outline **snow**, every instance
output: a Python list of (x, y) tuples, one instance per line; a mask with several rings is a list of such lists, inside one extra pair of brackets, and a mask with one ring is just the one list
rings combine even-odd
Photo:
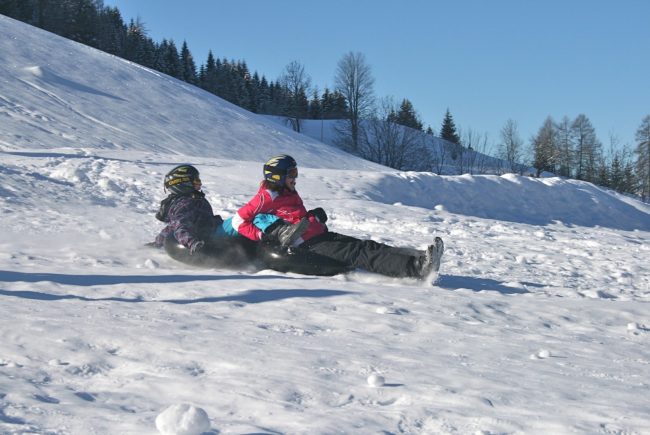
[(198, 435), (209, 430), (210, 426), (209, 418), (205, 410), (186, 404), (177, 404), (171, 406), (162, 412), (156, 419), (156, 427), (162, 434), (169, 435)]
[[(650, 433), (650, 206), (581, 181), (514, 176), (439, 176), (427, 173), (398, 172), (358, 159), (168, 77), (0, 16), (0, 211), (4, 230), (0, 235), (0, 434), (117, 434), (194, 433), (222, 434), (439, 433), (445, 434)], [(308, 208), (324, 206), (333, 231), (401, 246), (423, 248), (439, 235), (447, 244), (439, 275), (432, 284), (359, 272), (327, 278), (273, 272), (194, 269), (174, 261), (160, 251), (144, 247), (162, 227), (153, 217), (163, 193), (161, 176), (178, 163), (190, 162), (199, 168), (209, 201), (226, 218), (256, 192), (263, 160), (284, 151), (295, 156), (301, 168), (298, 186)]]

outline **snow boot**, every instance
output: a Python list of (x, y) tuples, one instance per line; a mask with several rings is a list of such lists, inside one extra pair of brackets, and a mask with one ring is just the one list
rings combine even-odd
[(433, 245), (428, 246), (424, 256), (419, 259), (419, 268), (418, 272), (420, 278), (424, 279), (429, 276), (433, 272), (438, 272), (440, 267), (440, 261), (444, 251), (444, 243), (440, 237), (436, 237)]
[(263, 236), (263, 240), (266, 242), (276, 243), (283, 247), (289, 247), (305, 233), (309, 225), (309, 221), (307, 217), (303, 217), (297, 224), (290, 224), (282, 220), (279, 220), (266, 230), (269, 232)]
[(433, 265), (432, 270), (436, 272), (439, 271), (441, 259), (444, 252), (444, 242), (440, 237), (436, 237), (434, 241), (434, 245), (429, 246), (427, 251), (431, 250), (433, 251), (431, 255), (433, 259)]

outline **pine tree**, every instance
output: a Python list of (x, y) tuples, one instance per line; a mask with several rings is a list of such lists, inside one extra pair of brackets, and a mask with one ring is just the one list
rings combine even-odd
[(201, 88), (211, 93), (216, 94), (217, 92), (217, 68), (215, 59), (211, 50), (210, 50), (204, 67), (202, 67), (202, 73), (200, 77), (199, 83)]
[(613, 157), (609, 172), (609, 187), (621, 192), (624, 192), (625, 176), (623, 163), (620, 154), (616, 153)]
[(98, 25), (96, 29), (97, 45), (98, 49), (117, 56), (124, 57), (124, 52), (126, 41), (126, 27), (117, 8), (105, 7), (100, 13), (98, 19)]
[(257, 103), (258, 113), (267, 114), (271, 114), (271, 100), (270, 93), (269, 84), (265, 76), (262, 76), (260, 83), (258, 92), (256, 97), (257, 99)]
[(407, 99), (403, 99), (401, 103), (398, 111), (389, 115), (389, 121), (408, 127), (421, 131), (423, 127), (422, 123), (419, 118), (411, 102)]
[(447, 109), (442, 125), (440, 133), (440, 137), (446, 140), (455, 144), (460, 144), (460, 138), (457, 132), (455, 124), (452, 116), (448, 108)]
[(331, 115), (333, 119), (343, 119), (347, 114), (349, 110), (348, 107), (347, 100), (343, 94), (336, 90), (332, 95), (332, 108)]
[(317, 89), (313, 89), (312, 97), (309, 103), (309, 119), (323, 119), (323, 116), (321, 102)]
[(180, 58), (181, 62), (181, 74), (182, 80), (191, 84), (197, 84), (198, 81), (197, 78), (196, 66), (191, 53), (187, 45), (186, 41), (184, 41), (182, 46)]

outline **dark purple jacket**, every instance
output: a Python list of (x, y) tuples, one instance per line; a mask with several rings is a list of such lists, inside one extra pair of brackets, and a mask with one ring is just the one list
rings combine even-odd
[(174, 236), (179, 243), (190, 249), (198, 241), (207, 242), (213, 237), (217, 228), (222, 222), (222, 217), (213, 215), (213, 210), (210, 204), (205, 198), (203, 192), (196, 192), (186, 195), (171, 195), (161, 202), (160, 209), (156, 215), (157, 219), (167, 223), (154, 242), (156, 246), (162, 247), (166, 238), (170, 235)]

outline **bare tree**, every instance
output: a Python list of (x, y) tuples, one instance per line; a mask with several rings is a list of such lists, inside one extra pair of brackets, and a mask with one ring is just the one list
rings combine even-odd
[(564, 177), (571, 177), (574, 161), (574, 146), (570, 119), (565, 115), (562, 120), (556, 125), (557, 133), (557, 159), (556, 164), (557, 170), (557, 174)]
[(305, 71), (304, 66), (297, 61), (293, 61), (286, 66), (279, 81), (288, 93), (284, 110), (286, 116), (294, 131), (301, 132), (301, 120), (308, 117), (308, 104), (307, 95), (311, 86), (311, 78)]
[(576, 149), (576, 162), (577, 166), (576, 177), (578, 179), (592, 182), (596, 180), (597, 164), (600, 158), (602, 151), (602, 146), (597, 137), (594, 128), (589, 120), (584, 114), (579, 114), (573, 122), (572, 127), (572, 132)]
[(487, 172), (487, 168), (489, 161), (490, 146), (488, 144), (488, 137), (487, 133), (479, 134), (470, 128), (463, 134), (462, 143), (466, 150), (463, 154), (465, 162), (464, 166), (470, 174), (484, 174)]
[(451, 155), (451, 152), (449, 144), (447, 141), (442, 139), (433, 137), (433, 133), (430, 134), (433, 139), (433, 148), (431, 154), (431, 169), (439, 175), (443, 173), (445, 165), (446, 165)]
[(522, 167), (521, 162), (523, 151), (523, 141), (519, 135), (517, 122), (511, 119), (508, 119), (502, 128), (500, 133), (501, 137), (501, 142), (498, 148), (498, 156), (507, 162), (508, 170), (515, 173)]
[(650, 114), (643, 119), (643, 121), (636, 133), (637, 146), (634, 152), (637, 154), (636, 169), (640, 183), (640, 194), (646, 201), (650, 196)]
[(346, 99), (348, 107), (348, 111), (345, 126), (342, 132), (344, 134), (343, 145), (350, 148), (354, 152), (358, 152), (361, 134), (360, 133), (362, 119), (372, 113), (374, 102), (374, 79), (372, 76), (370, 66), (366, 63), (365, 56), (361, 53), (349, 52), (339, 61), (335, 77), (335, 82), (336, 90), (340, 92)]
[(557, 154), (557, 134), (555, 124), (550, 116), (549, 116), (539, 130), (536, 136), (532, 138), (533, 158), (533, 165), (536, 169), (538, 178), (543, 171), (554, 172)]
[(368, 127), (364, 131), (364, 136), (359, 147), (359, 154), (366, 159), (400, 170), (416, 170), (420, 171), (429, 170), (431, 166), (431, 158), (429, 150), (425, 145), (425, 135), (422, 131), (401, 125), (391, 121), (397, 107), (393, 99), (389, 97), (382, 99), (378, 113), (372, 119), (365, 121)]

